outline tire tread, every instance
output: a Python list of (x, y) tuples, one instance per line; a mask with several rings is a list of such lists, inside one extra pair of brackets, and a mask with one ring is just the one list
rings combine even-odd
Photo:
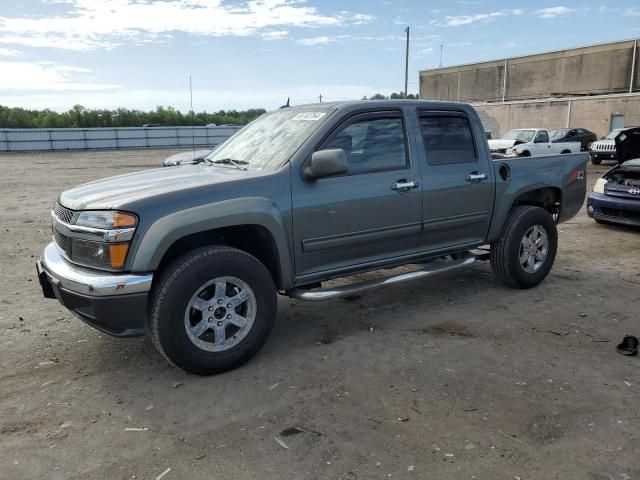
[[(172, 288), (182, 274), (196, 265), (212, 257), (221, 260), (226, 258), (235, 260), (243, 258), (252, 263), (254, 268), (262, 268), (268, 277), (272, 278), (270, 272), (258, 259), (246, 252), (235, 248), (224, 246), (212, 246), (198, 248), (184, 254), (163, 269), (157, 282), (152, 289), (148, 306), (148, 312), (146, 324), (146, 330), (154, 346), (169, 363), (175, 367), (182, 368), (173, 361), (164, 348), (160, 338), (161, 306), (168, 301), (167, 297), (171, 295)], [(275, 293), (275, 284), (271, 284)]]

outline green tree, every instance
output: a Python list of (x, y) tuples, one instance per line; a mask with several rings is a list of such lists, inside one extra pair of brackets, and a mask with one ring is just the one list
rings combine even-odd
[(65, 112), (55, 112), (47, 109), (43, 110), (27, 110), (22, 108), (8, 107), (0, 105), (0, 128), (82, 128), (105, 127), (137, 127), (147, 124), (158, 124), (168, 126), (185, 126), (189, 125), (224, 124), (244, 125), (266, 112), (265, 108), (257, 108), (240, 111), (232, 110), (228, 111), (222, 110), (216, 113), (200, 112), (189, 112), (185, 114), (171, 107), (158, 106), (155, 110), (149, 112), (119, 108), (115, 110), (101, 109), (88, 109), (80, 105), (76, 105), (71, 109)]

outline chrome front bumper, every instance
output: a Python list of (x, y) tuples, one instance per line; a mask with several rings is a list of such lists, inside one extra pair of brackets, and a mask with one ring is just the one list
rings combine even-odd
[(79, 267), (68, 262), (59, 252), (55, 244), (51, 243), (44, 249), (41, 260), (36, 263), (38, 278), (45, 298), (54, 298), (87, 324), (101, 331), (114, 336), (123, 337), (144, 335), (149, 293), (153, 279), (152, 274), (117, 274), (97, 271)]
[(43, 251), (41, 261), (42, 269), (52, 283), (70, 292), (90, 296), (105, 296), (122, 295), (138, 293), (145, 293), (150, 291), (153, 278), (153, 274), (121, 274), (101, 272), (77, 266), (72, 264), (62, 257), (54, 243), (50, 243)]

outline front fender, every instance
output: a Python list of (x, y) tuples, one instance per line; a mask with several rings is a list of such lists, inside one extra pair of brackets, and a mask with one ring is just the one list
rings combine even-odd
[(292, 277), (293, 271), (291, 250), (284, 221), (280, 212), (272, 201), (262, 197), (244, 197), (246, 198), (233, 199), (207, 204), (183, 210), (164, 216), (156, 221), (147, 229), (133, 254), (131, 270), (135, 272), (147, 272), (156, 270), (168, 249), (178, 240), (189, 235), (225, 227), (248, 225), (257, 225), (267, 229), (271, 234), (278, 250), (280, 266), (283, 280), (288, 283)]

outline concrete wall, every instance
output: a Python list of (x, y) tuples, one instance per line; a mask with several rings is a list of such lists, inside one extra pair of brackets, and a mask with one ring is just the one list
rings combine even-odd
[[(420, 71), (420, 97), (426, 99), (472, 102), (481, 101), (501, 101), (503, 96), (508, 100), (572, 96), (629, 92), (631, 81), (632, 63), (635, 40), (558, 51), (494, 61), (430, 70)], [(635, 69), (633, 77), (633, 90), (640, 92), (640, 47), (636, 47)], [(506, 66), (506, 86), (504, 82), (505, 62)]]
[(533, 127), (549, 129), (571, 127), (581, 127), (592, 131), (600, 137), (605, 136), (610, 130), (611, 115), (624, 115), (624, 126), (640, 126), (640, 93), (629, 95), (615, 95), (581, 98), (572, 98), (543, 101), (492, 103), (477, 103), (473, 105), (479, 113), (486, 130), (490, 130), (494, 138), (498, 138), (509, 129)]

